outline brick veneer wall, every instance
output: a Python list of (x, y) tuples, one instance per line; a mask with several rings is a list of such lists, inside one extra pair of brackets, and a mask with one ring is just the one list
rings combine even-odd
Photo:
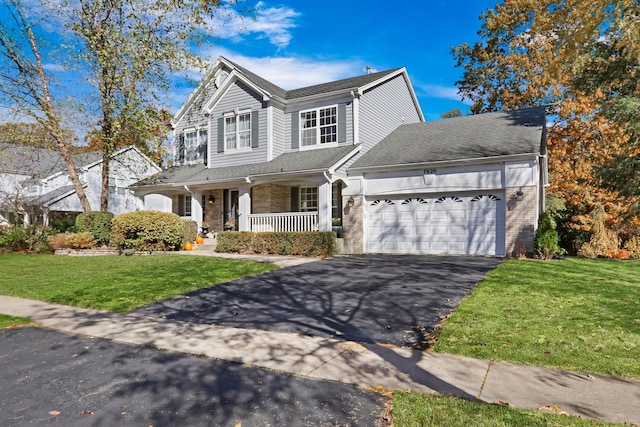
[(271, 184), (263, 184), (252, 187), (252, 203), (253, 201), (252, 213), (260, 214), (263, 213), (277, 213), (290, 212), (291, 194), (290, 187), (286, 186)]
[[(209, 223), (210, 232), (218, 232), (223, 230), (223, 194), (222, 190), (210, 190), (203, 193), (205, 196), (205, 204), (204, 208), (205, 212), (205, 222)], [(215, 196), (215, 201), (212, 205), (208, 203), (209, 195)]]
[[(534, 244), (535, 230), (537, 227), (537, 187), (516, 187), (506, 188), (505, 192), (507, 199), (505, 242), (505, 250), (506, 256), (513, 257), (527, 254), (531, 255), (534, 251)], [(519, 190), (523, 192), (523, 200), (519, 201), (515, 200), (515, 193)]]
[(353, 196), (354, 202), (353, 208), (348, 206), (348, 201), (351, 196), (343, 196), (343, 238), (351, 240), (351, 246), (354, 254), (360, 254), (364, 252), (363, 236), (364, 230), (364, 215), (363, 211), (364, 207), (364, 196)]

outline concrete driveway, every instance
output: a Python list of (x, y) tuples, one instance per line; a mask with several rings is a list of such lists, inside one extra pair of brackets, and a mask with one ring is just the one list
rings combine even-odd
[(488, 272), (500, 264), (502, 260), (497, 258), (456, 256), (376, 256), (339, 257), (282, 269), (222, 284), (137, 309), (137, 313), (189, 322), (298, 333), (326, 337), (338, 337), (352, 341), (405, 346), (423, 346), (427, 336), (459, 303)]

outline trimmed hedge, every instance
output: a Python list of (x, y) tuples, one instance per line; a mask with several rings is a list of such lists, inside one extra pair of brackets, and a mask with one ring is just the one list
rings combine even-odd
[(111, 230), (111, 222), (114, 217), (114, 213), (108, 212), (97, 211), (95, 212), (91, 212), (79, 214), (76, 219), (75, 226), (75, 230), (80, 233), (83, 232), (88, 232), (92, 234), (96, 244), (106, 244), (109, 242)]
[(197, 234), (197, 225), (196, 221), (190, 220), (183, 220), (183, 228), (184, 226), (182, 245), (186, 243), (192, 243), (196, 240)]
[(229, 231), (231, 232), (218, 232), (216, 252), (229, 252), (263, 254), (296, 255), (315, 257), (331, 257), (337, 253), (336, 235), (332, 232), (262, 232), (258, 233)]
[(184, 228), (183, 220), (177, 215), (173, 213), (154, 211), (137, 211), (119, 215), (113, 218), (112, 222), (111, 239), (111, 245), (115, 246), (121, 249), (152, 250), (175, 250), (180, 248), (183, 240)]

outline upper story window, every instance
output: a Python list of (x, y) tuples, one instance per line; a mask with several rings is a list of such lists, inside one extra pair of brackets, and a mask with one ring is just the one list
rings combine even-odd
[(186, 149), (188, 149), (194, 147), (198, 145), (197, 136), (197, 132), (195, 130), (191, 131), (185, 132), (184, 137), (184, 144)]
[(338, 121), (337, 114), (337, 106), (321, 108), (310, 110), (300, 112), (300, 139), (302, 147), (323, 144), (337, 143), (338, 139), (338, 134), (337, 125)]
[(251, 148), (251, 143), (252, 139), (251, 132), (251, 113), (249, 112), (224, 117), (224, 141), (225, 151), (240, 149), (246, 149)]

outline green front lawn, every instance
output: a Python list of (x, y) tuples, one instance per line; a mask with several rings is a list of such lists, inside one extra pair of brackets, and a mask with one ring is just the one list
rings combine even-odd
[(529, 411), (494, 405), (473, 402), (455, 398), (441, 397), (426, 394), (403, 392), (394, 392), (392, 414), (395, 427), (429, 427), (433, 426), (452, 427), (504, 427), (511, 426), (544, 427), (577, 426), (588, 427), (610, 426), (612, 424), (555, 414)]
[(274, 269), (278, 267), (269, 264), (212, 257), (168, 254), (156, 254), (148, 256), (107, 256), (85, 257), (42, 255), (6, 254), (0, 256), (0, 294), (20, 297), (74, 306), (119, 312), (125, 312), (137, 307), (209, 286)]
[(8, 327), (18, 325), (31, 323), (32, 321), (26, 318), (18, 317), (2, 314), (0, 312), (0, 330), (4, 329)]
[(435, 347), (437, 352), (454, 353), (478, 358), (634, 378), (640, 378), (640, 297), (640, 261), (600, 260), (569, 258), (563, 261), (508, 260), (488, 275), (445, 323)]

